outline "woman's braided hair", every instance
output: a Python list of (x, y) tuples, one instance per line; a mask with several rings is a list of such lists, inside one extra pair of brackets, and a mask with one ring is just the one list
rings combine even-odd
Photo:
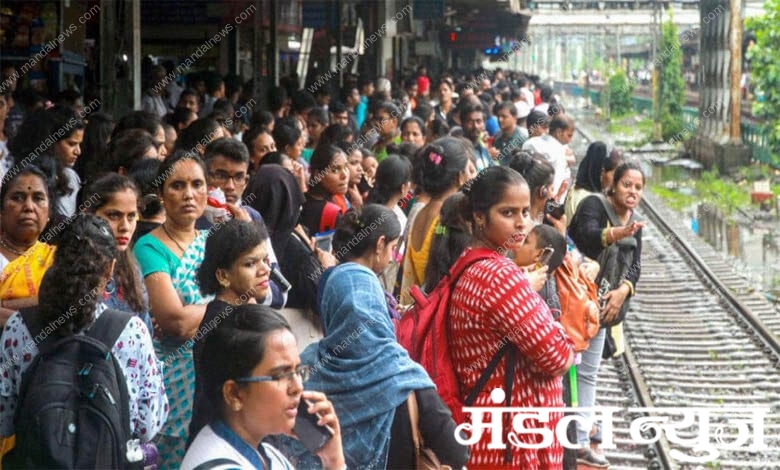
[(93, 215), (82, 213), (71, 220), (61, 234), (52, 266), (47, 271), (41, 283), (39, 294), (39, 308), (44, 325), (53, 325), (57, 327), (55, 334), (65, 336), (81, 332), (93, 323), (97, 304), (102, 299), (111, 264), (117, 255), (117, 249), (111, 229), (107, 222), (101, 218)]

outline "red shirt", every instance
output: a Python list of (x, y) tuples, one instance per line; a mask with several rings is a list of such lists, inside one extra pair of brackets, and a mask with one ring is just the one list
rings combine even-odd
[[(564, 333), (559, 324), (555, 323), (545, 301), (531, 287), (524, 273), (510, 260), (491, 250), (479, 249), (492, 254), (491, 258), (475, 263), (466, 270), (457, 283), (452, 294), (450, 316), (450, 349), (454, 366), (460, 382), (464, 400), (495, 353), (505, 341), (512, 341), (518, 348), (510, 407), (563, 407), (561, 376), (551, 375), (564, 367), (573, 351), (573, 342)], [(506, 436), (503, 442), (512, 447), (512, 467), (526, 469), (562, 468), (563, 448), (556, 439), (551, 447), (535, 450), (521, 449), (511, 446)], [(480, 441), (473, 446), (468, 468), (498, 468), (504, 464), (504, 450), (489, 450), (490, 431), (486, 428)], [(489, 393), (495, 388), (504, 388), (506, 369), (506, 359), (503, 359), (472, 406), (504, 406), (493, 404)], [(525, 423), (527, 429), (545, 427), (553, 431), (563, 413), (551, 413), (549, 423)], [(519, 434), (521, 442), (536, 442), (541, 437), (537, 434)]]

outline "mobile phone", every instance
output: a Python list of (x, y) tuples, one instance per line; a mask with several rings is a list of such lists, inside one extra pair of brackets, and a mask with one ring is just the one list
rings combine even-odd
[(544, 212), (545, 216), (543, 222), (549, 225), (553, 225), (547, 219), (546, 215), (549, 214), (558, 221), (564, 214), (564, 209), (563, 205), (558, 204), (554, 199), (549, 199), (545, 204)]
[(606, 279), (602, 279), (599, 286), (597, 293), (598, 298), (599, 302), (600, 311), (603, 311), (607, 303), (607, 299), (603, 298), (604, 295), (608, 293), (611, 289), (610, 282)]
[(335, 231), (331, 230), (331, 231), (319, 233), (314, 235), (315, 246), (320, 249), (326, 252), (332, 252), (332, 242)]
[(372, 187), (369, 183), (365, 175), (366, 174), (363, 174), (359, 183), (358, 184), (358, 190), (359, 190), (361, 194), (369, 192), (372, 188)]
[(298, 406), (295, 424), (293, 430), (302, 444), (312, 453), (315, 453), (329, 441), (333, 436), (333, 431), (327, 426), (323, 426), (316, 424), (320, 417), (316, 414), (310, 414), (307, 409), (311, 405), (305, 400), (301, 399)]
[(554, 248), (548, 246), (548, 247), (543, 248), (542, 252), (537, 263), (537, 269), (544, 266), (548, 266), (551, 259), (555, 251)]

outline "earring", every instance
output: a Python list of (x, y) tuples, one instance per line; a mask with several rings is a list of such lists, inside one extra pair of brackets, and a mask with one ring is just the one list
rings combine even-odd
[(233, 404), (233, 410), (236, 411), (240, 411), (242, 408), (242, 404), (240, 402)]

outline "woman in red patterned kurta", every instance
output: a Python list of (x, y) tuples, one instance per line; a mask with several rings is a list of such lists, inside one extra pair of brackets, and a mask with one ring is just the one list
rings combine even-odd
[[(553, 318), (545, 302), (531, 287), (526, 276), (505, 254), (522, 244), (531, 225), (529, 188), (524, 179), (515, 171), (505, 167), (492, 167), (483, 171), (475, 180), (468, 195), (465, 210), (472, 214), (473, 240), (470, 249), (486, 258), (471, 265), (458, 280), (452, 295), (450, 309), (450, 350), (464, 400), (491, 359), (504, 342), (512, 342), (517, 348), (516, 361), (510, 407), (563, 407), (561, 375), (571, 366), (573, 358), (573, 344)], [(504, 423), (504, 443), (512, 449), (511, 467), (525, 469), (553, 469), (562, 467), (563, 448), (556, 439), (551, 446), (536, 450), (520, 449), (511, 445), (506, 436), (512, 423), (508, 418)], [(488, 449), (491, 438), (489, 429), (483, 428), (482, 439), (473, 446), (468, 468), (497, 468), (506, 465), (504, 449)], [(505, 387), (506, 356), (501, 361), (472, 406), (481, 407), (505, 406), (504, 401), (496, 405), (491, 399), (491, 390)], [(553, 433), (562, 413), (551, 413), (548, 423), (524, 422), (525, 429), (546, 427)], [(541, 442), (540, 434), (518, 434), (521, 443)], [(489, 414), (482, 421), (489, 422)]]

